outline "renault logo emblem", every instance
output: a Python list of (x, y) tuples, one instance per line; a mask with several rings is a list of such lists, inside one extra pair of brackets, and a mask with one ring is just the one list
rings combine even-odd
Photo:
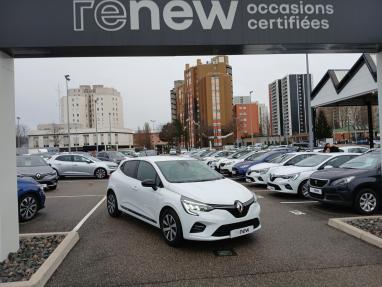
[(244, 208), (243, 203), (239, 201), (236, 201), (235, 204), (236, 209), (237, 209), (240, 214), (243, 212)]
[(35, 177), (37, 178), (35, 179), (41, 179), (41, 174), (37, 173)]

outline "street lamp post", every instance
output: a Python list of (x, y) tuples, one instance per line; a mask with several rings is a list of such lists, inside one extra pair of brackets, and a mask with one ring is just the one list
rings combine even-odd
[(68, 83), (70, 80), (70, 75), (65, 75), (66, 84), (67, 96), (67, 125), (68, 133), (67, 131), (68, 137), (68, 151), (71, 152), (71, 148), (70, 131), (70, 121), (69, 114), (70, 116), (69, 109), (69, 92)]
[(20, 124), (20, 119), (21, 119), (18, 115), (17, 118), (17, 147), (20, 148), (20, 126), (19, 122)]
[(310, 150), (313, 151), (314, 147), (313, 123), (313, 119), (311, 103), (311, 84), (312, 84), (310, 75), (309, 56), (310, 55), (306, 54), (306, 60), (307, 80), (307, 91), (308, 111), (308, 126), (309, 144)]
[(156, 150), (155, 141), (154, 134), (155, 124), (156, 120), (150, 120), (150, 121), (152, 124), (152, 131), (151, 136), (153, 143), (154, 150)]
[[(251, 112), (250, 114), (250, 121), (251, 137), (251, 146), (253, 146), (253, 122), (252, 124), (253, 117), (251, 116)], [(250, 99), (252, 105), (252, 97), (253, 91), (250, 91)], [(250, 111), (252, 107), (252, 106), (251, 104)]]
[(110, 151), (111, 149), (112, 142), (111, 129), (111, 113), (109, 113), (109, 137)]
[(96, 149), (97, 155), (99, 150), (98, 139), (98, 116), (97, 109), (98, 97), (95, 101), (95, 121), (96, 137)]

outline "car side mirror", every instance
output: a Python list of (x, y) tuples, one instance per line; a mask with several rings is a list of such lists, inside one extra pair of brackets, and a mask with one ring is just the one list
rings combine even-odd
[(148, 179), (147, 180), (143, 180), (141, 184), (144, 187), (150, 187), (154, 190), (157, 190), (158, 188), (155, 182), (155, 181)]
[(328, 165), (324, 167), (324, 171), (325, 170), (333, 169), (333, 166)]
[(90, 160), (86, 161), (87, 165), (88, 164), (94, 163)]

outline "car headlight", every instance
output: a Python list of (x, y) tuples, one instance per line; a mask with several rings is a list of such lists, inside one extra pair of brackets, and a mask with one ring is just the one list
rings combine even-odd
[(254, 193), (253, 196), (254, 203), (257, 203), (257, 197)]
[(261, 169), (252, 171), (260, 174), (266, 174), (269, 170), (271, 168), (267, 168), (265, 169)]
[(279, 176), (279, 177), (283, 179), (294, 180), (296, 180), (300, 175), (300, 173), (296, 173), (294, 174)]
[(210, 206), (206, 204), (199, 202), (193, 200), (185, 197), (181, 197), (181, 202), (184, 209), (187, 213), (195, 216), (199, 216), (200, 215), (196, 212), (208, 212), (214, 209)]
[(345, 185), (351, 182), (355, 177), (356, 176), (352, 176), (344, 178), (343, 178), (336, 180), (331, 183), (332, 186), (336, 186)]
[(55, 171), (51, 172), (47, 174), (53, 176), (58, 174), (57, 173), (56, 171)]

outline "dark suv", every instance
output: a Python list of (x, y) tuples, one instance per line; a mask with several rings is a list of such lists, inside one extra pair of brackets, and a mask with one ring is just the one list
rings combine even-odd
[(340, 168), (335, 168), (316, 172), (311, 175), (309, 183), (309, 197), (321, 202), (351, 206), (359, 213), (366, 214), (373, 214), (381, 207), (382, 195), (381, 170), (381, 151), (373, 151), (355, 158), (340, 166)]

